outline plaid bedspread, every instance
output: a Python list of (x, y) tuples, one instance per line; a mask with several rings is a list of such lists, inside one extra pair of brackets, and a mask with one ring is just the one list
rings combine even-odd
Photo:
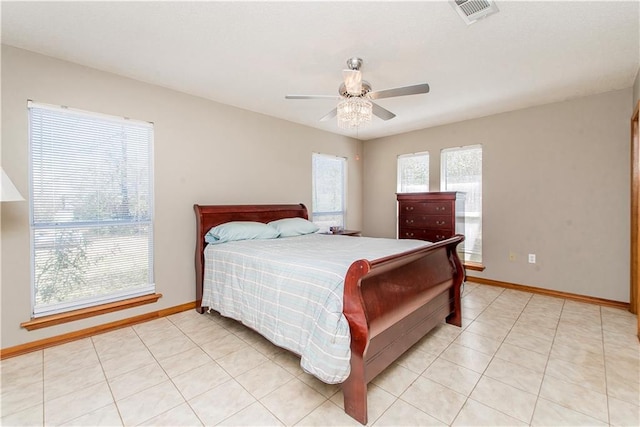
[(350, 333), (347, 321), (342, 312), (344, 279), (348, 268), (353, 261), (360, 259), (372, 260), (429, 244), (423, 241), (311, 234), (304, 236), (264, 240), (247, 240), (207, 246), (205, 250), (205, 265), (203, 299), (202, 304), (239, 321), (257, 331), (276, 345), (301, 355), (301, 368), (328, 384), (344, 382), (350, 373)]

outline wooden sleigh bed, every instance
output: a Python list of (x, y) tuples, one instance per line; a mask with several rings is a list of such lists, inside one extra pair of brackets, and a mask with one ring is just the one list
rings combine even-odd
[[(461, 287), (464, 277), (464, 270), (456, 251), (456, 246), (465, 239), (461, 234), (428, 246), (371, 261), (361, 260), (353, 262), (347, 272), (344, 283), (343, 312), (349, 324), (351, 343), (350, 375), (342, 385), (346, 413), (363, 424), (367, 424), (367, 384), (442, 321), (461, 327)], [(194, 209), (196, 214), (197, 234), (195, 257), (197, 312), (204, 313), (208, 307), (201, 307), (203, 292), (205, 235), (213, 226), (232, 221), (256, 221), (265, 223), (284, 218), (298, 217), (308, 219), (307, 209), (303, 204), (281, 205), (220, 205), (204, 206), (195, 204)]]

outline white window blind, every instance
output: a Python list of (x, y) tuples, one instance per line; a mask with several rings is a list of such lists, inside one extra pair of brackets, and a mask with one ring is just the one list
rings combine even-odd
[(346, 205), (346, 158), (323, 154), (313, 153), (312, 158), (313, 189), (312, 200), (313, 201), (312, 212), (313, 222), (320, 227), (321, 231), (328, 231), (331, 226), (345, 227)]
[(420, 153), (400, 155), (397, 160), (397, 193), (429, 192), (429, 152), (422, 152)]
[(30, 170), (31, 174), (30, 203), (32, 251), (32, 292), (33, 316), (37, 317), (154, 293), (153, 266), (153, 187), (152, 168), (153, 124), (145, 122), (29, 102)]
[(465, 238), (464, 249), (465, 260), (481, 263), (482, 259), (482, 145), (472, 145), (447, 149), (443, 149), (441, 153), (441, 191), (459, 191), (465, 193)]

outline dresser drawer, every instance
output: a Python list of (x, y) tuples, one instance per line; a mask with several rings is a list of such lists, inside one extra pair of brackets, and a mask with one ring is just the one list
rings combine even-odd
[(434, 229), (453, 229), (455, 225), (452, 222), (452, 215), (438, 215), (416, 214), (401, 213), (399, 220), (399, 227), (406, 227), (429, 228)]
[(405, 227), (400, 227), (399, 234), (399, 239), (414, 239), (425, 240), (435, 242), (443, 240), (449, 238), (453, 236), (453, 230), (449, 229), (434, 230), (422, 229), (416, 229)]
[[(455, 235), (464, 233), (464, 194), (459, 192), (425, 192), (421, 193), (397, 193), (398, 211), (398, 238), (403, 239), (416, 239), (434, 242), (442, 241)], [(457, 249), (462, 252), (462, 243)]]
[(434, 215), (450, 215), (454, 210), (454, 204), (450, 201), (430, 201), (428, 202), (402, 202), (400, 206), (400, 214), (409, 213), (431, 214)]

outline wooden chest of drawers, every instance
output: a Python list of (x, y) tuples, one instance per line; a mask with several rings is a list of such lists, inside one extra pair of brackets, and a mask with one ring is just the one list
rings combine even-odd
[[(456, 234), (464, 234), (464, 193), (458, 192), (426, 192), (422, 193), (397, 193), (398, 209), (398, 239), (419, 239), (435, 242), (449, 238)], [(460, 252), (463, 249), (459, 247)]]

